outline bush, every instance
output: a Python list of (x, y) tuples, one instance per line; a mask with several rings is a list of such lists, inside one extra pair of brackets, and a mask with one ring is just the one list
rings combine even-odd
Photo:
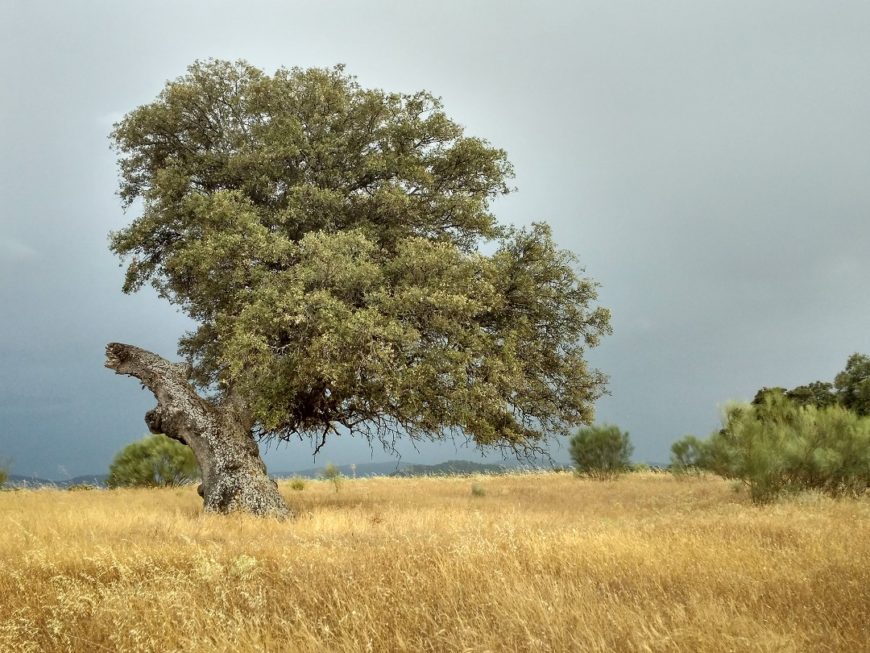
[(336, 465), (330, 463), (325, 466), (321, 476), (326, 480), (332, 482), (334, 486), (335, 492), (339, 491), (343, 477), (340, 471)]
[(784, 492), (815, 490), (834, 496), (862, 494), (870, 485), (870, 418), (864, 418), (840, 406), (818, 408), (812, 405), (800, 406), (784, 397), (771, 395), (758, 405), (733, 405), (726, 409), (724, 428), (712, 436), (707, 444), (705, 466), (728, 478), (738, 479), (748, 487), (752, 501), (759, 503), (771, 501)]
[(623, 433), (618, 427), (611, 425), (603, 425), (583, 428), (579, 429), (576, 435), (570, 440), (570, 455), (575, 464), (577, 474), (600, 480), (612, 479), (625, 472), (630, 468), (630, 458), (633, 448), (630, 442), (628, 433)]
[(305, 481), (300, 477), (295, 477), (291, 480), (290, 485), (291, 489), (296, 491), (300, 491), (304, 490), (305, 486)]
[(162, 435), (151, 435), (129, 445), (116, 455), (110, 467), (107, 486), (111, 488), (124, 487), (164, 487), (181, 485), (196, 480), (200, 475), (198, 465), (192, 450), (186, 445)]
[(698, 474), (709, 466), (709, 447), (706, 442), (692, 435), (687, 435), (671, 445), (671, 462), (670, 469), (676, 475), (683, 475)]
[(474, 483), (471, 487), (471, 493), (473, 497), (484, 497), (486, 494), (485, 490), (480, 484)]

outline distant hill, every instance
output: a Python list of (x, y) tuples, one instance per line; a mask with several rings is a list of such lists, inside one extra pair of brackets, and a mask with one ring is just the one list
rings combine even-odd
[(14, 487), (30, 487), (34, 488), (46, 486), (55, 486), (56, 482), (45, 479), (11, 474), (8, 477), (6, 485)]
[(105, 487), (108, 476), (106, 473), (101, 475), (89, 475), (77, 476), (71, 479), (61, 482), (62, 487), (67, 487), (75, 485), (91, 485), (101, 487)]
[[(337, 466), (343, 476), (362, 478), (376, 476), (414, 477), (419, 476), (442, 476), (476, 474), (500, 474), (520, 469), (516, 464), (504, 464), (482, 463), (464, 460), (453, 460), (431, 465), (392, 460), (392, 461), (361, 463), (355, 465), (355, 471), (349, 464)], [(91, 485), (99, 487), (105, 487), (107, 475), (84, 475), (60, 481), (11, 474), (7, 482), (7, 486), (27, 488), (54, 487), (63, 489), (76, 485)], [(310, 478), (321, 478), (324, 467), (316, 467), (292, 472), (279, 472), (270, 474), (275, 478), (284, 479), (295, 477)], [(570, 469), (570, 464), (540, 465), (537, 469)], [(650, 463), (652, 469), (668, 469), (668, 464)]]
[(6, 484), (13, 487), (26, 488), (55, 487), (62, 489), (77, 485), (90, 485), (100, 487), (105, 487), (107, 475), (83, 475), (60, 481), (49, 480), (36, 477), (10, 474)]
[[(355, 464), (355, 472), (349, 464), (337, 466), (342, 475), (349, 477), (354, 477), (389, 476), (400, 470), (411, 466), (409, 462), (393, 461), (365, 463)], [(272, 477), (280, 479), (296, 477), (311, 478), (321, 478), (324, 467), (318, 467), (290, 472), (279, 472), (270, 474)]]
[(392, 476), (404, 477), (427, 476), (444, 476), (474, 474), (502, 474), (512, 469), (508, 466), (501, 464), (480, 463), (462, 460), (452, 460), (433, 465), (418, 464), (410, 465), (393, 473)]
[[(393, 476), (400, 477), (456, 475), (484, 473), (500, 474), (512, 468), (502, 464), (488, 464), (462, 460), (451, 460), (442, 463), (430, 465), (426, 464), (413, 464), (401, 461), (393, 461), (355, 464), (355, 471), (351, 465), (341, 465), (337, 466), (342, 475), (349, 477)], [(323, 467), (318, 467), (292, 472), (280, 472), (271, 474), (274, 478), (282, 479), (295, 477), (312, 478), (321, 478), (323, 471)]]

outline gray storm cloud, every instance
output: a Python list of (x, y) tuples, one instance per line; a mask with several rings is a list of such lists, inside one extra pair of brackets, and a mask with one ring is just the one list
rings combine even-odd
[[(705, 434), (718, 425), (718, 406), (730, 399), (749, 398), (758, 387), (831, 379), (853, 351), (870, 352), (870, 308), (864, 287), (870, 278), (870, 133), (865, 124), (870, 111), (870, 5), (863, 2), (475, 2), (346, 2), (323, 3), (250, 2), (120, 3), (5, 2), (0, 7), (0, 89), (0, 458), (12, 457), (15, 473), (56, 476), (59, 464), (71, 474), (104, 472), (114, 452), (146, 430), (141, 417), (154, 401), (135, 384), (102, 369), (102, 349), (111, 339), (132, 342), (171, 357), (188, 321), (147, 291), (132, 297), (120, 293), (122, 272), (106, 247), (106, 235), (127, 221), (115, 196), (117, 171), (106, 137), (115, 119), (153, 97), (197, 57), (245, 58), (261, 68), (344, 64), (366, 85), (404, 91), (426, 88), (443, 97), (449, 115), (508, 152), (517, 169), (517, 193), (498, 201), (494, 209), (505, 223), (548, 219), (560, 244), (576, 252), (589, 275), (601, 283), (600, 300), (613, 311), (615, 332), (589, 358), (611, 377), (610, 394), (598, 404), (598, 417), (630, 431), (639, 460), (666, 461), (670, 443), (685, 433)], [(269, 453), (266, 460), (276, 471), (311, 466), (310, 447), (302, 443)], [(365, 444), (336, 440), (323, 450), (321, 461), (361, 462), (370, 456)], [(404, 450), (406, 459), (432, 461), (477, 455), (449, 444)]]

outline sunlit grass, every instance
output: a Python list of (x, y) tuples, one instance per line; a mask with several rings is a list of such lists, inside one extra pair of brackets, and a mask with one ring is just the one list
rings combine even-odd
[(282, 492), (300, 516), (292, 523), (203, 515), (194, 489), (81, 492), (42, 490), (0, 493), (0, 651), (513, 651), (861, 651), (870, 649), (870, 503), (869, 499), (835, 501), (812, 495), (758, 508), (715, 477), (678, 481), (666, 475), (635, 474), (614, 482), (585, 481), (564, 473), (498, 477), (346, 480), (338, 492), (327, 481), (309, 481), (301, 492), (282, 485)]

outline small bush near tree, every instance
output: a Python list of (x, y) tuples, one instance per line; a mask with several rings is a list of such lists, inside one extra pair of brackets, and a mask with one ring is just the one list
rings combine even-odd
[(577, 474), (600, 480), (606, 480), (614, 478), (630, 469), (630, 457), (633, 449), (627, 432), (623, 432), (616, 426), (610, 424), (580, 428), (575, 436), (570, 440), (570, 454), (575, 466), (575, 470)]
[(175, 486), (189, 483), (199, 478), (200, 472), (193, 451), (186, 445), (162, 435), (150, 435), (127, 446), (117, 454), (110, 467), (107, 486), (111, 488), (124, 487), (162, 487)]

